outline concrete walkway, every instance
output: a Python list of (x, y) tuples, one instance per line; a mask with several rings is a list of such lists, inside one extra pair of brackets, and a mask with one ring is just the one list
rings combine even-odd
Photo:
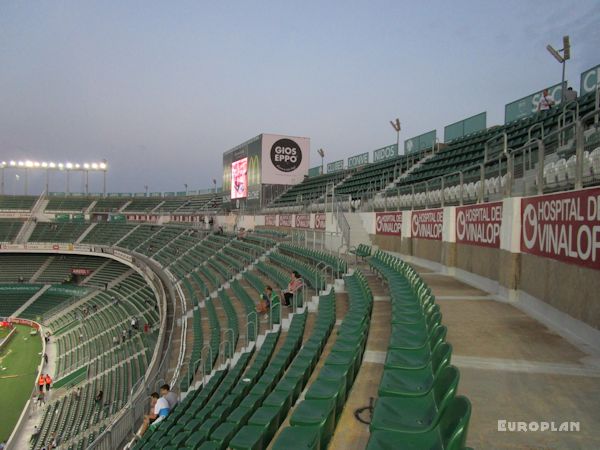
[[(448, 328), (447, 341), (453, 345), (452, 363), (460, 369), (459, 394), (468, 396), (473, 406), (467, 442), (468, 446), (479, 449), (600, 449), (600, 357), (566, 339), (513, 306), (499, 301), (492, 295), (449, 276), (421, 268), (417, 268), (432, 289), (443, 315), (442, 323)], [(379, 301), (375, 301), (370, 333), (364, 360), (329, 448), (339, 450), (364, 449), (369, 437), (368, 427), (355, 420), (354, 411), (358, 408), (367, 406), (371, 397), (376, 398), (390, 333), (389, 317), (391, 309), (387, 289), (373, 277), (368, 277), (373, 291)], [(499, 431), (498, 420), (511, 422), (554, 421), (557, 428), (562, 422), (579, 422), (579, 431), (564, 432), (540, 431), (517, 432)]]

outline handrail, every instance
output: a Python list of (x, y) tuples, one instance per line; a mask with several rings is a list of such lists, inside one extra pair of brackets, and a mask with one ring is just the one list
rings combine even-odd
[(257, 339), (256, 338), (258, 333), (258, 316), (256, 311), (250, 311), (246, 316), (247, 321), (246, 324), (246, 347), (248, 347), (250, 342), (250, 324), (251, 326), (250, 317), (254, 315), (254, 319), (252, 323), (254, 325), (253, 334), (253, 341)]
[[(220, 355), (222, 359), (222, 364), (226, 363), (228, 359), (233, 356), (234, 347), (235, 333), (232, 328), (222, 328), (222, 334), (226, 337), (227, 333), (231, 333), (231, 340), (225, 340), (219, 344), (219, 349)], [(229, 344), (229, 348), (230, 352), (227, 354), (221, 351), (221, 347), (225, 348), (225, 344)]]

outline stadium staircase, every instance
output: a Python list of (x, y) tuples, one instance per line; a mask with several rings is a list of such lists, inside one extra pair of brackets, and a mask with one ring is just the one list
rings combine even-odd
[(84, 239), (97, 225), (97, 223), (91, 223), (85, 231), (76, 239), (75, 243), (77, 244), (81, 243)]
[(55, 256), (51, 255), (49, 256), (48, 256), (44, 262), (39, 268), (32, 276), (29, 280), (29, 283), (35, 283), (37, 280), (41, 275), (49, 266), (55, 260)]

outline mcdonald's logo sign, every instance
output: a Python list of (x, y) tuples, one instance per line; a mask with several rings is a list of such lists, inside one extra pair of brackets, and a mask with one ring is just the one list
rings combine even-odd
[(250, 186), (259, 185), (261, 182), (261, 172), (260, 155), (253, 155), (248, 157), (248, 185)]

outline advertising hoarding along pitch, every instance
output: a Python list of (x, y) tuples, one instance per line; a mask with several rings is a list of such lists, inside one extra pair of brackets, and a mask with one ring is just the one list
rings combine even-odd
[(400, 237), (401, 236), (402, 220), (402, 212), (376, 212), (376, 235), (392, 235)]
[(326, 214), (324, 213), (316, 213), (315, 215), (314, 228), (320, 230), (325, 230), (326, 228)]
[(523, 198), (521, 202), (521, 252), (552, 259), (600, 271), (600, 188), (589, 189), (549, 195)]
[(331, 173), (344, 170), (344, 160), (338, 160), (340, 161), (335, 161), (327, 164), (327, 173)]
[(347, 165), (348, 169), (365, 165), (369, 163), (369, 153), (367, 152), (365, 153), (353, 156), (348, 158)]
[(296, 214), (295, 217), (295, 228), (310, 228), (310, 214)]
[(279, 214), (278, 219), (279, 217), (279, 221), (278, 226), (282, 227), (292, 227), (292, 215), (290, 214)]
[[(505, 105), (505, 123), (507, 123), (530, 116), (538, 112), (538, 105), (544, 91), (542, 90)], [(548, 88), (549, 95), (554, 101), (556, 106), (561, 103), (562, 88), (560, 83)]]
[(265, 226), (276, 226), (277, 224), (277, 216), (273, 214), (274, 215), (266, 215), (265, 218)]
[(502, 202), (464, 206), (456, 208), (456, 242), (459, 243), (485, 247), (500, 248), (500, 231), (502, 220)]
[(412, 238), (435, 240), (442, 240), (443, 220), (443, 210), (441, 207), (436, 209), (414, 211), (412, 212), (411, 229)]

